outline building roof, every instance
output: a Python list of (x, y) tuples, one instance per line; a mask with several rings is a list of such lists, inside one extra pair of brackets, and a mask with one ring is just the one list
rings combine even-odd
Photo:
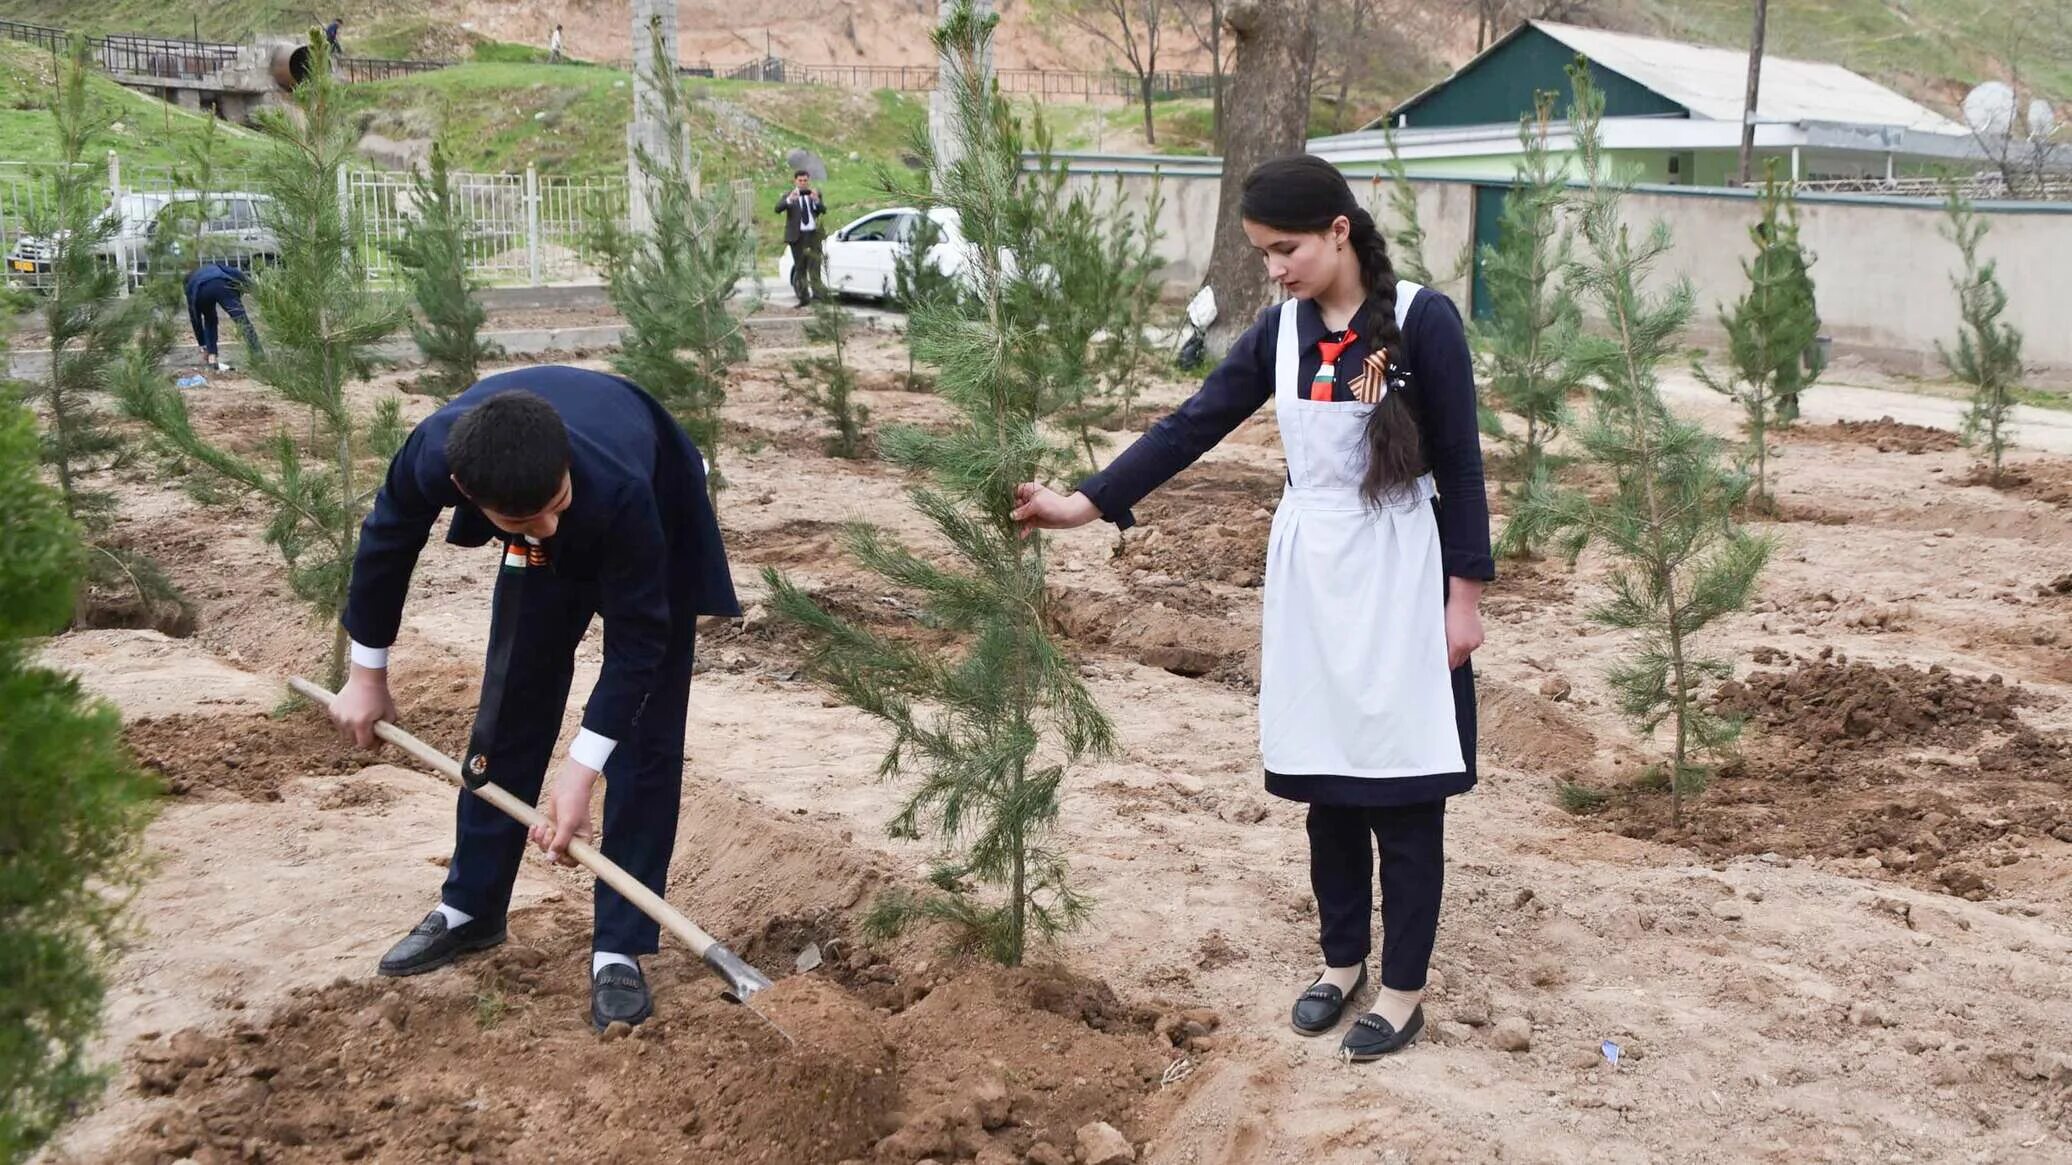
[[(1739, 123), (1743, 115), (1748, 57), (1747, 52), (1535, 20), (1524, 22), (1447, 79), (1404, 103), (1398, 113), (1471, 71), (1497, 49), (1529, 31), (1547, 36), (1606, 70), (1625, 77), (1689, 111), (1692, 118)], [(1969, 136), (1967, 127), (1839, 65), (1764, 55), (1756, 118), (1765, 122), (1817, 122), (1895, 127), (1917, 132)]]
[[(1533, 26), (1602, 66), (1622, 74), (1687, 107), (1694, 116), (1739, 122), (1743, 112), (1748, 63), (1746, 52), (1534, 20)], [(1840, 65), (1765, 55), (1761, 69), (1757, 118), (1778, 121), (1821, 121), (1896, 126), (1928, 132), (1968, 134), (1966, 127)]]

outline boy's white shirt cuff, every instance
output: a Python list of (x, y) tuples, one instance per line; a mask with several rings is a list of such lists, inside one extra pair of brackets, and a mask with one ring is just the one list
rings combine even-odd
[(350, 645), (349, 655), (351, 664), (372, 669), (386, 669), (389, 661), (389, 649), (366, 646), (355, 641), (349, 641)]
[(614, 739), (604, 737), (586, 728), (579, 731), (578, 735), (569, 747), (568, 755), (571, 760), (595, 771), (602, 772), (617, 743)]

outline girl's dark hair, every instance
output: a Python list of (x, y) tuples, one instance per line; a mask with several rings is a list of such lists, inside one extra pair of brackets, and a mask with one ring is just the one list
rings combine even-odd
[[(1383, 237), (1369, 212), (1359, 205), (1343, 175), (1327, 161), (1309, 154), (1268, 160), (1254, 167), (1243, 182), (1240, 206), (1242, 218), (1276, 230), (1294, 233), (1324, 233), (1342, 215), (1350, 224), (1349, 241), (1356, 254), (1370, 300), (1376, 305), (1370, 324), (1376, 329), (1375, 337), (1393, 367), (1407, 369), (1403, 337), (1396, 318), (1397, 280)], [(1360, 490), (1368, 504), (1377, 505), (1418, 478), (1425, 468), (1415, 417), (1400, 392), (1390, 391), (1368, 417), (1364, 434), (1370, 457)]]

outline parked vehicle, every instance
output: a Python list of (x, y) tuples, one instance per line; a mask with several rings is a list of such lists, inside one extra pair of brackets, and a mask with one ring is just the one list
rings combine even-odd
[[(903, 207), (877, 211), (857, 219), (838, 230), (823, 244), (824, 276), (827, 288), (835, 294), (889, 301), (895, 292), (895, 269), (924, 213), (914, 208)], [(930, 248), (927, 260), (936, 271), (961, 281), (967, 279), (969, 250), (955, 209), (938, 208), (925, 212), (940, 230), (942, 240)], [(788, 249), (779, 261), (779, 283), (789, 284), (793, 263)]]
[[(94, 249), (107, 262), (129, 273), (132, 287), (142, 282), (150, 273), (150, 260), (159, 232), (188, 217), (202, 196), (192, 190), (125, 194), (103, 213), (116, 219), (115, 232)], [(261, 208), (268, 196), (241, 191), (209, 195), (210, 215), (206, 222), (203, 260), (245, 270), (277, 262), (280, 247), (274, 233), (261, 222)], [(9, 280), (32, 287), (41, 286), (49, 273), (56, 250), (56, 239), (26, 235), (17, 240), (4, 259)]]

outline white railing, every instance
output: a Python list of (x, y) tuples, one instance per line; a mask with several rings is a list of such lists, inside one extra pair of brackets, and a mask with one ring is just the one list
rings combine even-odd
[[(449, 177), (475, 228), (467, 255), (470, 273), (489, 286), (526, 286), (597, 282), (601, 277), (583, 244), (605, 214), (624, 227), (626, 220), (626, 182), (616, 177), (582, 179), (542, 176), (530, 167), (523, 173), (452, 173)], [(350, 171), (343, 174), (339, 193), (359, 232), (359, 255), (377, 282), (393, 282), (397, 275), (392, 249), (414, 211), (415, 187), (411, 172)], [(10, 254), (48, 212), (58, 170), (56, 163), (0, 162), (0, 254)], [(111, 154), (98, 189), (113, 207), (129, 195), (169, 195), (183, 189), (168, 168), (126, 168)], [(129, 266), (144, 249), (146, 221), (127, 223), (110, 248), (113, 261)], [(257, 192), (257, 183), (250, 174), (218, 174), (213, 181), (217, 194)], [(752, 216), (755, 203), (748, 183), (736, 182), (735, 196), (744, 218)], [(37, 284), (36, 273), (7, 270), (6, 275), (17, 283)]]
[(1800, 193), (1873, 194), (1941, 200), (1955, 190), (1973, 201), (2014, 199), (2061, 201), (2072, 200), (2072, 174), (2054, 174), (2038, 177), (2021, 175), (2012, 186), (2001, 173), (1993, 172), (1951, 178), (1927, 177), (1872, 177), (1808, 180), (1794, 184), (1794, 189)]

